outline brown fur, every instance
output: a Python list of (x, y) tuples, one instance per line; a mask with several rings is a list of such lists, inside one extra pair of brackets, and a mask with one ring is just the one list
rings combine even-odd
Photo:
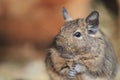
[[(55, 43), (54, 47), (50, 49), (48, 54), (46, 58), (46, 62), (48, 70), (52, 79), (53, 80), (113, 80), (116, 74), (117, 70), (117, 62), (116, 58), (114, 54), (114, 51), (111, 44), (103, 33), (99, 30), (96, 33), (92, 34), (92, 35), (87, 32), (88, 31), (86, 27), (86, 26), (90, 26), (82, 19), (78, 19), (74, 20), (66, 22), (61, 30), (61, 32), (56, 36)], [(79, 73), (73, 78), (69, 78), (68, 75), (69, 71), (73, 68), (75, 64), (83, 64), (86, 69), (84, 73)], [(81, 32), (82, 36), (81, 38), (77, 39), (73, 35), (73, 34), (78, 31)], [(61, 50), (57, 47), (62, 47), (62, 50)], [(96, 23), (95, 21), (91, 23)], [(97, 24), (93, 25), (96, 26), (96, 25)], [(87, 78), (88, 77), (90, 78)]]

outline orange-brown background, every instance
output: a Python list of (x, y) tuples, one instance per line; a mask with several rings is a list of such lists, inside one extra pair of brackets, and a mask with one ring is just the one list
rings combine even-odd
[[(91, 0), (86, 1), (82, 0), (78, 0), (74, 1), (72, 0), (68, 1), (64, 0), (18, 0), (1, 0), (0, 11), (0, 40), (1, 46), (15, 46), (22, 45), (27, 43), (31, 45), (31, 44), (36, 46), (40, 49), (43, 50), (48, 48), (52, 42), (52, 41), (57, 33), (59, 32), (59, 30), (63, 23), (64, 22), (62, 14), (62, 7), (66, 7), (73, 18), (84, 17), (88, 14), (90, 8), (90, 4), (89, 4)], [(18, 53), (14, 54), (19, 56), (21, 54), (16, 54)], [(11, 55), (10, 52), (9, 54)]]

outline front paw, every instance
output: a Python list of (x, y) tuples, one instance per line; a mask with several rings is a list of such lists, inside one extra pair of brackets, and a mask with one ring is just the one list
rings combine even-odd
[(73, 69), (68, 72), (68, 76), (69, 78), (73, 78), (76, 77), (77, 73), (75, 69)]
[(84, 65), (80, 64), (76, 64), (74, 67), (74, 69), (77, 73), (81, 73), (86, 71), (86, 67)]

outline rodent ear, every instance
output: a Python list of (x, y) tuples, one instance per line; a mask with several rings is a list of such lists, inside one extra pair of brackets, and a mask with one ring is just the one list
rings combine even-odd
[(88, 15), (87, 19), (86, 17), (87, 29), (89, 34), (93, 34), (97, 32), (99, 28), (98, 25), (99, 27), (99, 13), (97, 11), (93, 11), (90, 15)]
[(64, 6), (62, 10), (63, 16), (65, 21), (69, 21), (72, 20), (72, 19), (68, 13), (65, 7)]

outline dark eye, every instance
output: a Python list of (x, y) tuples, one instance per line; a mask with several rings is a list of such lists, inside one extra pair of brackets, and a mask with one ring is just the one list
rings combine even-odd
[(81, 33), (79, 32), (77, 32), (73, 35), (76, 37), (80, 37), (81, 35)]

